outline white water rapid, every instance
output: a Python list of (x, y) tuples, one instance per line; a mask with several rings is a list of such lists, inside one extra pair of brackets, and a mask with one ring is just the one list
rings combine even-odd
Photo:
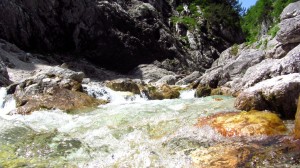
[[(236, 111), (233, 106), (235, 98), (223, 96), (217, 96), (202, 98), (193, 98), (194, 91), (187, 91), (182, 93), (181, 99), (148, 101), (140, 96), (134, 95), (130, 98), (118, 95), (118, 93), (105, 88), (86, 88), (89, 93), (97, 97), (110, 99), (112, 103), (102, 106), (95, 110), (90, 112), (78, 114), (68, 114), (59, 110), (38, 111), (26, 116), (18, 115), (4, 117), (0, 114), (0, 167), (69, 167), (92, 168), (120, 167), (137, 168), (159, 167), (166, 168), (183, 168), (194, 167), (189, 153), (199, 148), (204, 149), (216, 143), (231, 141), (231, 138), (224, 138), (209, 127), (198, 128), (193, 125), (196, 124), (199, 117), (220, 112), (229, 112)], [(1, 88), (1, 97), (0, 101), (2, 110), (5, 103), (6, 91)]]

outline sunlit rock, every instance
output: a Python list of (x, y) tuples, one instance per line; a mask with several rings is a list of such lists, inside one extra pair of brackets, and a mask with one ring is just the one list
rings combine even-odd
[(240, 93), (236, 100), (235, 105), (238, 109), (247, 111), (252, 109), (259, 110), (268, 110), (275, 111), (281, 114), (283, 118), (294, 118), (297, 106), (296, 101), (299, 95), (300, 91), (300, 73), (293, 73), (293, 74), (278, 76), (258, 83), (252, 87), (249, 88)]
[(224, 136), (246, 136), (269, 135), (273, 135), (284, 134), (287, 130), (281, 119), (277, 115), (270, 112), (252, 111), (247, 112), (229, 113), (221, 113), (214, 115), (198, 119), (196, 126), (200, 127), (208, 125), (215, 129), (216, 131)]
[(219, 145), (207, 148), (202, 148), (192, 152), (191, 155), (192, 161), (194, 166), (198, 168), (232, 168), (242, 166), (242, 163), (246, 161), (250, 155), (251, 153), (250, 148), (248, 147), (242, 147), (242, 145), (233, 144), (229, 144), (225, 145), (221, 144)]
[(17, 104), (18, 108), (15, 113), (22, 114), (29, 114), (34, 111), (38, 110), (47, 109), (59, 109), (71, 113), (79, 111), (91, 110), (101, 104), (106, 104), (107, 102), (103, 100), (96, 99), (86, 94), (81, 92), (73, 91), (61, 88), (52, 88), (54, 89), (50, 89), (47, 93), (28, 96), (22, 97), (22, 99), (17, 99)]

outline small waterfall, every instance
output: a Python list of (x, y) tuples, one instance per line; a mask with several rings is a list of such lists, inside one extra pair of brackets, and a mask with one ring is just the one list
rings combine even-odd
[(12, 95), (7, 95), (7, 91), (6, 88), (2, 87), (1, 89), (0, 87), (0, 115), (4, 115), (8, 114), (8, 113), (16, 108), (16, 102)]
[(98, 99), (103, 99), (109, 101), (110, 103), (114, 103), (119, 104), (117, 103), (135, 102), (145, 101), (148, 99), (142, 94), (140, 95), (134, 94), (130, 92), (123, 92), (115, 91), (109, 88), (101, 86), (100, 84), (84, 84), (83, 87), (84, 91), (86, 91), (89, 95)]
[(185, 91), (181, 91), (180, 94), (180, 99), (190, 99), (194, 98), (195, 92), (195, 90), (183, 90)]

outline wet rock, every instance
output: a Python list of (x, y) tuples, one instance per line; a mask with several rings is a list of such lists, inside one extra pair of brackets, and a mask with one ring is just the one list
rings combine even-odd
[(146, 93), (146, 94), (150, 100), (155, 100), (170, 99), (174, 99), (179, 98), (180, 94), (179, 89), (180, 91), (180, 87), (174, 86), (170, 86), (166, 84), (165, 84), (158, 87), (157, 87), (150, 85), (144, 86), (143, 92)]
[(197, 88), (195, 94), (196, 97), (203, 97), (210, 96), (211, 95), (211, 91), (212, 89), (207, 85), (204, 86), (200, 84)]
[(63, 110), (69, 113), (81, 112), (86, 110), (90, 110), (96, 107), (101, 104), (106, 104), (107, 102), (105, 101), (96, 99), (84, 93), (70, 90), (62, 88), (52, 88), (54, 89), (49, 89), (47, 93), (41, 94), (37, 94), (33, 95), (23, 96), (21, 100), (17, 99), (17, 104), (19, 107), (16, 111), (16, 113), (26, 115), (31, 113), (37, 110), (50, 109), (58, 109)]
[(247, 112), (223, 113), (221, 113), (210, 116), (198, 119), (196, 126), (201, 127), (208, 125), (216, 130), (216, 131), (224, 136), (247, 136), (270, 135), (277, 135), (284, 134), (287, 130), (281, 119), (275, 114), (270, 112), (252, 111)]
[(106, 86), (112, 89), (113, 90), (118, 91), (122, 91), (131, 92), (135, 94), (140, 94), (140, 90), (138, 84), (135, 82), (131, 80), (124, 79), (120, 79), (118, 80), (108, 81), (110, 82), (106, 83)]
[(298, 1), (299, 2), (292, 3), (287, 6), (284, 10), (281, 15), (281, 21), (279, 25), (280, 27), (280, 29), (277, 35), (276, 39), (280, 42), (284, 44), (293, 43), (299, 43), (300, 41), (300, 35), (299, 37), (300, 31), (300, 12), (299, 8), (300, 6), (300, 2)]
[(176, 85), (186, 85), (191, 83), (201, 76), (201, 73), (198, 71), (194, 71), (194, 72), (187, 76), (177, 82), (176, 81)]
[(246, 162), (251, 155), (251, 148), (249, 147), (243, 147), (243, 145), (239, 144), (221, 144), (206, 148), (201, 148), (196, 150), (192, 152), (190, 156), (191, 156), (193, 164), (193, 166), (200, 168), (229, 168), (240, 167), (242, 166), (244, 162)]
[(236, 100), (235, 104), (236, 108), (243, 110), (249, 110), (253, 109), (260, 110), (268, 110), (275, 111), (281, 114), (283, 118), (287, 118), (291, 119), (295, 117), (296, 107), (297, 109), (296, 103), (296, 99), (297, 101), (300, 91), (300, 73), (294, 73), (292, 74), (279, 76), (271, 79), (260, 82), (253, 86), (247, 89), (240, 93)]
[(299, 95), (298, 102), (297, 111), (295, 117), (295, 131), (294, 129), (295, 133), (295, 137), (296, 139), (300, 139), (300, 93)]
[(156, 82), (157, 85), (161, 85), (165, 84), (170, 85), (174, 85), (176, 81), (176, 77), (172, 75), (168, 75), (166, 76), (165, 76)]
[(55, 67), (38, 73), (32, 77), (27, 79), (22, 82), (12, 86), (10, 90), (14, 91), (14, 96), (17, 102), (17, 107), (16, 113), (23, 114), (29, 114), (34, 111), (42, 109), (59, 109), (64, 110), (68, 112), (72, 112), (78, 110), (83, 110), (95, 107), (101, 104), (105, 103), (105, 101), (95, 99), (82, 92), (82, 87), (81, 83), (83, 79), (84, 75), (82, 72), (77, 72), (67, 69), (59, 67)]

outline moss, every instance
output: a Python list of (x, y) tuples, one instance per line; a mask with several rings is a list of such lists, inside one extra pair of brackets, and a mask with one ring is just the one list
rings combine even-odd
[(235, 44), (231, 47), (230, 52), (230, 54), (234, 56), (238, 56), (237, 55), (239, 51), (239, 46), (236, 44)]
[(223, 93), (220, 87), (216, 88), (211, 90), (211, 95), (223, 95)]
[(280, 29), (278, 25), (276, 25), (272, 27), (268, 32), (269, 36), (270, 34), (273, 39), (275, 37), (277, 33)]

